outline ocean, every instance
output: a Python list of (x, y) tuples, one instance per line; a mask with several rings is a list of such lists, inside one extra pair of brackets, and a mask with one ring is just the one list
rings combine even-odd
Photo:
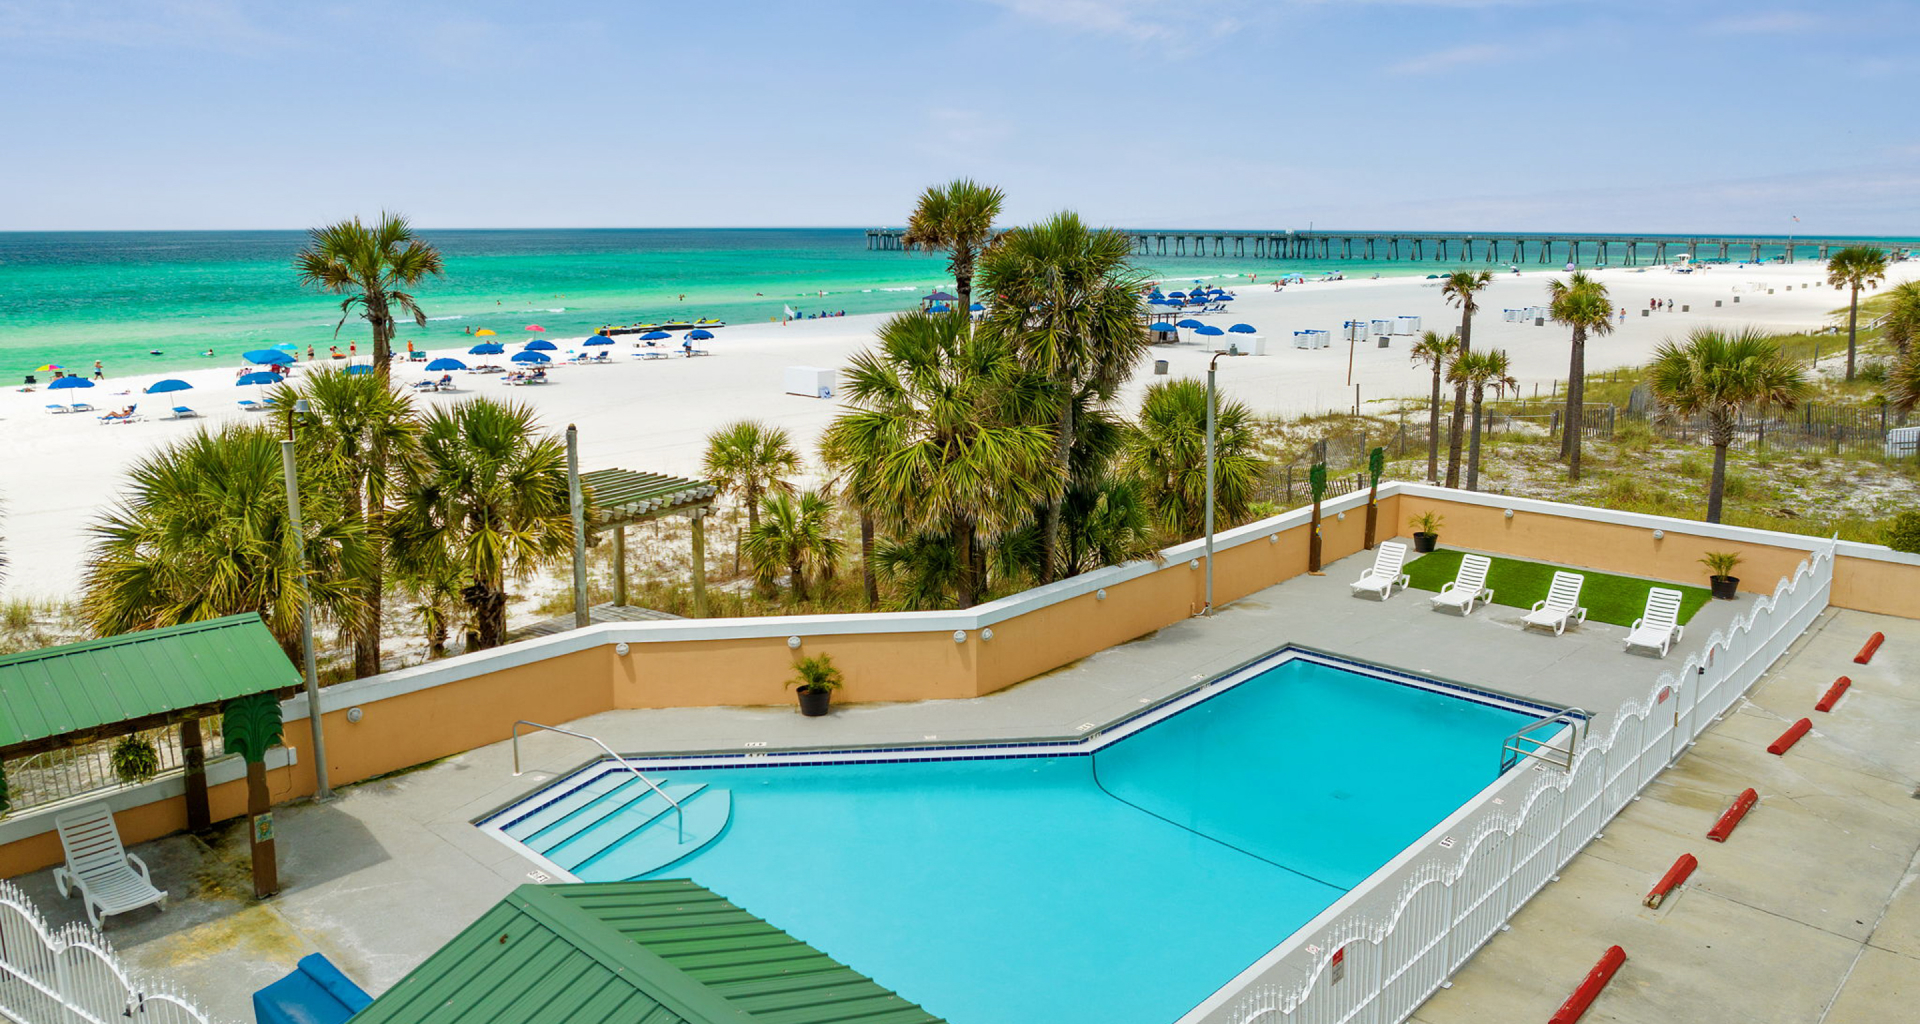
[[(469, 329), (490, 328), (508, 343), (530, 336), (525, 327), (538, 323), (551, 337), (579, 337), (606, 325), (710, 317), (737, 323), (777, 320), (787, 305), (805, 313), (878, 313), (912, 308), (929, 289), (949, 284), (943, 255), (867, 250), (863, 228), (823, 229), (662, 229), (420, 230), (445, 255), (446, 275), (420, 286), (416, 297), (430, 319), (425, 328), (404, 324), (396, 346), (449, 347), (462, 344)], [(81, 371), (100, 359), (110, 376), (239, 362), (241, 352), (287, 342), (325, 352), (330, 345), (369, 347), (365, 322), (351, 318), (335, 337), (340, 299), (300, 288), (290, 264), (307, 239), (300, 231), (243, 232), (0, 232), (0, 380), (17, 380), (47, 362)], [(1264, 281), (1284, 271), (1316, 276), (1336, 268), (1349, 276), (1431, 274), (1448, 268), (1439, 262), (1269, 260), (1252, 258), (1140, 256), (1142, 269), (1175, 285), (1217, 279), (1228, 287), (1254, 273)]]

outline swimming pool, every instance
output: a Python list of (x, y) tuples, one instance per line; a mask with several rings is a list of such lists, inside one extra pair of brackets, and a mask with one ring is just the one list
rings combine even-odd
[(1501, 741), (1543, 710), (1289, 648), (1086, 740), (1051, 744), (635, 760), (684, 805), (687, 843), (666, 803), (611, 762), (595, 762), (479, 823), (552, 869), (585, 881), (643, 877), (690, 877), (956, 1024), (1170, 1024), (1496, 780)]

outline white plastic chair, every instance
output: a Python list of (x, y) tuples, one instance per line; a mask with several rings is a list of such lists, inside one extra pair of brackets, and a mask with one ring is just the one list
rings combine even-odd
[(156, 904), (164, 911), (168, 893), (153, 886), (148, 868), (138, 856), (126, 852), (107, 803), (93, 803), (57, 816), (55, 823), (65, 853), (65, 866), (55, 870), (54, 878), (63, 898), (71, 898), (70, 888), (77, 887), (93, 926), (100, 927), (104, 917)]
[(1536, 626), (1553, 629), (1556, 636), (1563, 633), (1570, 617), (1583, 624), (1588, 610), (1577, 605), (1584, 582), (1584, 576), (1575, 572), (1555, 571), (1548, 596), (1543, 600), (1535, 602), (1530, 611), (1523, 618), (1523, 627)]
[(1429, 599), (1434, 608), (1459, 608), (1463, 616), (1470, 615), (1476, 602), (1490, 603), (1494, 592), (1485, 585), (1491, 562), (1488, 556), (1468, 554), (1464, 555), (1455, 580), (1445, 583), (1439, 593)]
[(1649, 592), (1643, 617), (1635, 620), (1625, 644), (1630, 651), (1633, 647), (1657, 648), (1661, 658), (1665, 657), (1673, 643), (1682, 638), (1685, 629), (1677, 623), (1683, 596), (1680, 591), (1664, 588), (1652, 588)]
[(1407, 554), (1407, 546), (1401, 542), (1388, 542), (1378, 545), (1375, 562), (1360, 579), (1350, 585), (1355, 593), (1368, 592), (1376, 594), (1384, 601), (1391, 596), (1392, 588), (1396, 583), (1403, 589), (1410, 583), (1410, 577), (1401, 570)]

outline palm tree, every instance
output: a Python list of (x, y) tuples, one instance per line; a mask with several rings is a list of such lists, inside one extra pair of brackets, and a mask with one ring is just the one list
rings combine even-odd
[[(1126, 439), (1123, 459), (1129, 475), (1140, 487), (1158, 528), (1168, 540), (1182, 541), (1204, 532), (1206, 499), (1205, 468), (1207, 389), (1203, 382), (1186, 378), (1152, 384), (1143, 398), (1138, 424)], [(1231, 399), (1220, 399), (1215, 413), (1215, 518), (1229, 526), (1247, 518), (1254, 493), (1265, 468), (1248, 406)]]
[(1747, 406), (1777, 406), (1788, 410), (1812, 392), (1802, 365), (1782, 353), (1774, 339), (1752, 327), (1731, 333), (1701, 327), (1690, 332), (1684, 344), (1667, 341), (1658, 348), (1648, 371), (1648, 383), (1655, 399), (1680, 416), (1706, 415), (1708, 440), (1715, 450), (1706, 517), (1707, 522), (1720, 523), (1727, 449), (1733, 440), (1737, 416)]
[[(1070, 464), (1080, 419), (1110, 401), (1150, 348), (1139, 278), (1130, 261), (1131, 243), (1125, 235), (1111, 230), (1090, 228), (1077, 215), (1066, 211), (1040, 223), (1006, 232), (982, 258), (982, 285), (996, 297), (983, 327), (1013, 349), (1025, 365), (1050, 380), (1054, 394), (1053, 461), (1062, 479), (1075, 474)], [(1057, 491), (1043, 514), (1041, 540), (1041, 583), (1053, 581), (1060, 566), (1056, 557), (1064, 491)]]
[(1447, 366), (1459, 349), (1458, 336), (1452, 334), (1442, 337), (1437, 331), (1428, 330), (1410, 351), (1411, 359), (1430, 367), (1432, 375), (1432, 389), (1429, 407), (1429, 451), (1427, 477), (1429, 483), (1438, 482), (1438, 455), (1440, 436), (1439, 422), (1442, 380)]
[[(1471, 351), (1471, 324), (1478, 307), (1477, 295), (1491, 284), (1493, 277), (1490, 270), (1472, 271), (1463, 269), (1454, 271), (1444, 280), (1441, 288), (1442, 294), (1450, 304), (1460, 305), (1463, 319), (1458, 334), (1458, 355), (1465, 356)], [(1458, 487), (1467, 401), (1466, 384), (1456, 382), (1450, 430), (1448, 467), (1445, 486)]]
[(951, 538), (941, 531), (926, 531), (878, 541), (873, 554), (876, 575), (887, 584), (890, 604), (899, 610), (913, 611), (938, 609), (949, 606), (951, 596), (961, 585), (961, 570)]
[[(355, 638), (355, 677), (363, 677), (380, 672), (383, 595), (385, 587), (386, 517), (407, 465), (416, 456), (415, 423), (410, 399), (377, 374), (356, 375), (328, 367), (312, 369), (297, 388), (282, 388), (273, 406), (280, 431), (294, 430), (301, 462), (336, 489), (345, 520), (358, 524), (365, 539), (371, 575), (364, 581), (359, 632)], [(309, 403), (304, 416), (293, 412), (296, 397)]]
[(1836, 288), (1845, 287), (1850, 289), (1847, 361), (1845, 380), (1852, 381), (1855, 375), (1858, 302), (1859, 291), (1865, 286), (1877, 286), (1887, 273), (1887, 255), (1885, 251), (1871, 246), (1849, 246), (1834, 252), (1828, 261), (1828, 283)]
[(397, 557), (407, 565), (431, 567), (441, 562), (457, 571), (474, 632), (469, 650), (496, 646), (505, 640), (507, 578), (561, 559), (570, 551), (572, 536), (565, 445), (558, 437), (540, 432), (534, 411), (522, 405), (477, 398), (434, 409), (420, 425), (420, 456), (412, 472), (403, 502), (393, 515), (392, 538)]
[(1907, 281), (1894, 287), (1888, 292), (1889, 310), (1880, 322), (1883, 329), (1883, 336), (1895, 349), (1897, 354), (1905, 356), (1912, 348), (1914, 340), (1920, 336), (1920, 281)]
[(861, 453), (847, 449), (852, 439), (830, 427), (821, 439), (819, 450), (823, 463), (838, 475), (828, 485), (857, 514), (859, 523), (862, 579), (865, 602), (869, 609), (877, 607), (879, 601), (875, 559), (876, 530), (879, 519), (892, 522), (879, 472), (880, 461), (875, 458), (862, 459)]
[(1586, 341), (1589, 335), (1605, 336), (1614, 330), (1613, 307), (1608, 296), (1606, 285), (1582, 272), (1574, 272), (1566, 282), (1556, 279), (1549, 282), (1550, 310), (1554, 322), (1571, 328), (1571, 353), (1562, 441), (1562, 454), (1569, 462), (1569, 481), (1579, 480), (1584, 416), (1584, 361)]
[(943, 249), (950, 253), (949, 266), (955, 280), (958, 310), (965, 313), (971, 306), (974, 265), (980, 254), (993, 240), (992, 222), (1001, 212), (1005, 194), (1001, 189), (961, 178), (942, 186), (929, 187), (920, 197), (910, 217), (902, 242), (906, 248)]
[(763, 494), (792, 493), (792, 487), (786, 476), (800, 472), (802, 464), (786, 430), (753, 420), (740, 420), (722, 427), (709, 435), (703, 463), (703, 473), (722, 495), (736, 495), (747, 511), (749, 533), (758, 526)]
[(1889, 369), (1886, 385), (1889, 401), (1898, 413), (1904, 415), (1912, 412), (1920, 402), (1920, 347), (1908, 348), (1897, 358)]
[(1509, 358), (1504, 350), (1495, 349), (1480, 353), (1460, 353), (1449, 367), (1448, 378), (1458, 386), (1469, 390), (1471, 399), (1471, 436), (1467, 467), (1467, 490), (1477, 490), (1483, 404), (1487, 387), (1493, 386), (1497, 393), (1517, 386), (1517, 381), (1509, 374)]
[(788, 572), (790, 593), (794, 601), (807, 601), (809, 580), (830, 577), (843, 552), (843, 543), (833, 530), (833, 504), (818, 492), (809, 490), (797, 496), (786, 493), (773, 493), (764, 498), (764, 517), (746, 536), (743, 548), (757, 576), (768, 583), (782, 570)]
[(1049, 398), (1043, 381), (1022, 368), (1006, 345), (985, 331), (975, 337), (966, 315), (919, 313), (897, 315), (880, 327), (877, 349), (856, 354), (844, 379), (844, 393), (851, 408), (829, 426), (825, 443), (842, 463), (864, 466), (872, 487), (867, 502), (889, 508), (903, 533), (945, 532), (958, 564), (954, 595), (962, 607), (973, 605), (983, 586), (973, 549), (978, 531), (1006, 528), (1035, 503), (1050, 499), (1062, 480), (1049, 456), (1052, 437), (1040, 422)]
[(364, 225), (358, 217), (311, 230), (309, 245), (294, 256), (294, 267), (303, 286), (314, 287), (329, 294), (344, 295), (335, 336), (354, 311), (371, 326), (375, 372), (384, 379), (388, 375), (397, 313), (411, 318), (418, 326), (425, 327), (428, 318), (408, 289), (416, 287), (429, 277), (444, 274), (442, 257), (436, 248), (415, 236), (406, 217), (384, 211), (372, 226)]
[(301, 466), (306, 557), (304, 571), (293, 551), (279, 438), (260, 425), (234, 425), (216, 432), (200, 431), (142, 459), (131, 468), (126, 490), (118, 504), (87, 528), (95, 543), (83, 573), (81, 613), (96, 634), (107, 635), (255, 612), (296, 661), (300, 650), (301, 578), (304, 574), (315, 608), (346, 628), (355, 628), (362, 610), (367, 561), (362, 526), (342, 516), (337, 493), (315, 467)]

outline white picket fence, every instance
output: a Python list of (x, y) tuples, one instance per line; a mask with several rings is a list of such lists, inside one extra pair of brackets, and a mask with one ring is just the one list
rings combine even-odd
[(173, 985), (137, 977), (122, 963), (103, 934), (79, 922), (51, 928), (28, 897), (13, 883), (0, 879), (0, 1018), (20, 1024), (125, 1024), (128, 1020), (153, 1024), (213, 1024), (213, 1019)]
[(1242, 993), (1225, 1020), (1240, 1024), (1399, 1024), (1450, 977), (1662, 770), (1741, 697), (1827, 606), (1832, 584), (1835, 544), (1827, 545), (1724, 632), (1718, 632), (1676, 671), (1662, 674), (1644, 699), (1624, 704), (1614, 716), (1608, 734), (1582, 749), (1570, 770), (1537, 772), (1516, 812), (1489, 816), (1476, 824), (1454, 860), (1422, 863), (1404, 884), (1390, 910), (1353, 913), (1329, 923), (1309, 940), (1317, 952), (1308, 978), (1297, 985), (1253, 987)]

